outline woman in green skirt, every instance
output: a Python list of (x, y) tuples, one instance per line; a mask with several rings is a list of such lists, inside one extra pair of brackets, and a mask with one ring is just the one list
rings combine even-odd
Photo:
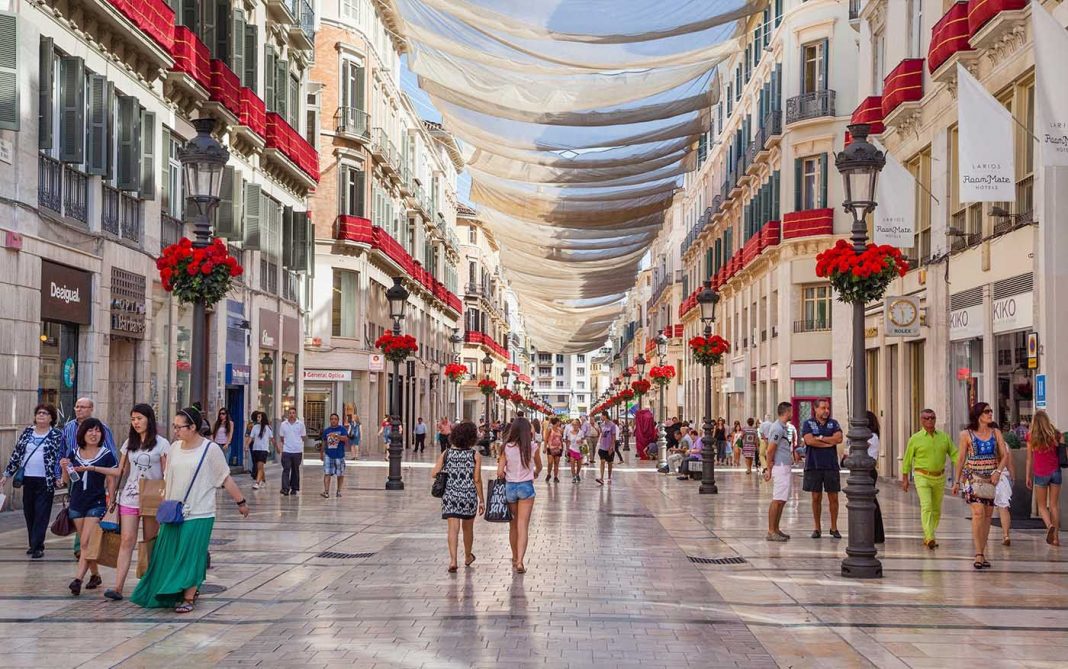
[(153, 549), (149, 566), (130, 598), (132, 602), (146, 608), (174, 608), (177, 613), (187, 613), (193, 610), (198, 589), (205, 579), (209, 546), (215, 515), (216, 490), (222, 486), (236, 503), (242, 516), (247, 517), (250, 510), (240, 490), (230, 475), (229, 466), (221, 450), (199, 434), (197, 427), (201, 422), (201, 413), (192, 407), (177, 412), (172, 425), (176, 440), (172, 443), (165, 475), (165, 499), (184, 501), (184, 522), (177, 524), (161, 524)]

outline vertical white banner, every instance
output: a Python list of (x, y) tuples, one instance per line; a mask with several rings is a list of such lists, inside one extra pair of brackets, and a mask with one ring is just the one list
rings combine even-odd
[(958, 133), (959, 196), (960, 202), (1015, 202), (1014, 142), (1015, 130), (1011, 113), (988, 92), (979, 81), (975, 79), (967, 69), (958, 63)]
[(1035, 105), (1035, 133), (1041, 145), (1041, 163), (1047, 166), (1068, 166), (1068, 85), (1066, 81), (1066, 66), (1068, 62), (1068, 31), (1039, 3), (1032, 3), (1031, 8), (1036, 74)]
[[(877, 206), (874, 213), (874, 243), (878, 245), (890, 245), (900, 248), (913, 248), (916, 228), (916, 181), (912, 174), (883, 147), (875, 144), (886, 155), (886, 164), (879, 177), (876, 188), (876, 196)], [(927, 193), (921, 193), (918, 197), (927, 197)]]

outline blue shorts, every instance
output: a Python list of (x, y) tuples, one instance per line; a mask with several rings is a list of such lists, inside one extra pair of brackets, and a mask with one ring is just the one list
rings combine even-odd
[(506, 482), (505, 493), (507, 503), (515, 503), (522, 500), (535, 498), (535, 489), (532, 481), (523, 481), (521, 482)]
[(1052, 484), (1058, 486), (1062, 485), (1062, 471), (1058, 467), (1050, 476), (1042, 476), (1034, 475), (1033, 482), (1035, 486), (1046, 487)]
[(329, 456), (325, 456), (323, 464), (323, 471), (324, 475), (333, 476), (344, 476), (345, 470), (346, 462), (344, 457), (335, 458)]
[(93, 507), (83, 512), (83, 511), (76, 509), (72, 506), (68, 506), (68, 514), (70, 519), (73, 520), (88, 517), (101, 518), (105, 515), (106, 507), (104, 505)]

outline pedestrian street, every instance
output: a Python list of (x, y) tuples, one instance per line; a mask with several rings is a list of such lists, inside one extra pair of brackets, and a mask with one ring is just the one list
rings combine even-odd
[(770, 486), (736, 469), (718, 472), (719, 495), (698, 495), (698, 483), (662, 476), (630, 458), (611, 486), (598, 487), (589, 473), (580, 484), (538, 482), (526, 575), (513, 574), (508, 560), (507, 528), (476, 520), (475, 564), (450, 575), (439, 502), (430, 496), (429, 455), (404, 466), (405, 491), (384, 492), (385, 463), (372, 457), (351, 467), (346, 497), (323, 499), (318, 494), (320, 465), (305, 463), (306, 484), (298, 498), (277, 495), (278, 466), (268, 467), (270, 486), (254, 492), (246, 475), (238, 479), (253, 508), (248, 520), (221, 513), (212, 538), (212, 564), (197, 610), (186, 616), (103, 599), (98, 589), (72, 599), (65, 586), (75, 565), (65, 547), (71, 539), (49, 536), (45, 560), (31, 561), (22, 554), (24, 528), (14, 513), (0, 519), (0, 631), (5, 667), (484, 667), (499, 666), (590, 667), (973, 667), (1060, 667), (1068, 650), (1065, 558), (1044, 543), (1042, 531), (1014, 530), (1012, 547), (990, 547), (991, 570), (973, 571), (967, 510), (957, 499), (946, 498), (937, 551), (922, 547), (917, 501), (883, 479), (880, 494), (887, 535), (881, 581), (846, 580), (838, 574), (846, 540), (810, 539), (810, 505), (796, 488), (784, 514), (783, 529), (794, 538), (783, 544), (764, 541)]

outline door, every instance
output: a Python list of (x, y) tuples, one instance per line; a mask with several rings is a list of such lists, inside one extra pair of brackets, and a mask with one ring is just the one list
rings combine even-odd
[(309, 384), (305, 386), (304, 399), (304, 408), (303, 413), (307, 434), (310, 439), (317, 439), (328, 422), (327, 418), (332, 409), (332, 399), (331, 386), (326, 386)]
[[(800, 431), (803, 422), (814, 417), (814, 411), (816, 403), (821, 400), (826, 400), (830, 405), (831, 399), (828, 397), (793, 397), (791, 401), (793, 408), (793, 421)], [(832, 417), (833, 415), (833, 405), (832, 408)]]
[(237, 386), (231, 385), (226, 387), (226, 407), (229, 415), (233, 421), (235, 433), (232, 438), (227, 456), (230, 466), (241, 470), (245, 469), (244, 456), (245, 452), (244, 443), (245, 428), (244, 405), (244, 386)]

